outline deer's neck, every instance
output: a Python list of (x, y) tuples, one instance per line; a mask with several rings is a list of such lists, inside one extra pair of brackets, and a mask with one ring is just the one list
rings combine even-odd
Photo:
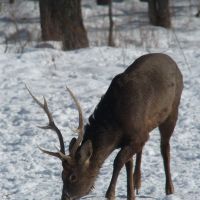
[(119, 126), (118, 128), (118, 123), (116, 123), (115, 118), (113, 114), (110, 102), (109, 97), (108, 95), (104, 95), (91, 116), (89, 118), (88, 123), (85, 127), (85, 131), (84, 138), (83, 142), (87, 140), (91, 140), (93, 148), (93, 154), (91, 159), (94, 167), (99, 168), (101, 167), (103, 163), (106, 159), (112, 152), (114, 150), (119, 147), (119, 142), (121, 139), (121, 134)]
[(107, 147), (103, 145), (102, 146), (97, 148), (93, 150), (93, 154), (91, 158), (92, 167), (98, 170), (100, 169), (104, 162), (113, 151), (116, 148), (111, 147)]
[(86, 130), (84, 138), (85, 142), (87, 140), (91, 140), (93, 148), (93, 153), (91, 158), (91, 162), (92, 168), (96, 169), (98, 171), (101, 167), (104, 162), (107, 158), (115, 149), (119, 147), (120, 134), (119, 129), (117, 129), (110, 125), (103, 124), (99, 125), (99, 124), (94, 126), (94, 124), (92, 125), (86, 125)]

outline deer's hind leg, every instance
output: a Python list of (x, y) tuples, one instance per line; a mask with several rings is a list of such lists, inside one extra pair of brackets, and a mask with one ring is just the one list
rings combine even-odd
[(133, 159), (131, 159), (126, 163), (127, 179), (127, 195), (129, 198), (127, 199), (133, 199), (135, 198), (135, 194), (134, 190), (135, 190), (137, 195), (141, 185), (141, 163), (142, 155), (142, 151), (140, 151), (140, 152), (136, 154), (136, 162), (134, 172), (133, 174)]
[(163, 123), (159, 125), (159, 127), (161, 138), (161, 152), (163, 159), (164, 166), (166, 178), (166, 182), (165, 191), (167, 195), (172, 194), (174, 193), (174, 189), (171, 177), (170, 164), (170, 139), (174, 130), (176, 124), (178, 113), (178, 109), (177, 107)]
[(140, 151), (140, 152), (136, 154), (136, 162), (134, 172), (133, 178), (134, 182), (134, 189), (136, 190), (136, 194), (140, 193), (138, 192), (141, 186), (141, 163), (142, 155), (142, 151)]

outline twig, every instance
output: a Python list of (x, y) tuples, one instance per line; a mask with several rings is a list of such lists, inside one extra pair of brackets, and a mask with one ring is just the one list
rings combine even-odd
[(181, 46), (181, 44), (176, 33), (174, 28), (172, 28), (172, 31), (175, 37), (175, 39), (177, 43), (181, 53), (184, 59), (186, 65), (189, 71), (191, 72), (191, 68), (188, 62), (183, 49)]
[[(13, 13), (11, 13), (11, 18), (16, 30), (16, 33), (19, 33), (20, 31), (17, 23), (15, 14)], [(25, 46), (28, 44), (28, 40), (26, 40), (23, 44), (20, 38), (18, 41), (20, 46), (20, 51), (18, 52), (22, 54), (24, 51)], [(17, 40), (14, 41), (17, 42)]]

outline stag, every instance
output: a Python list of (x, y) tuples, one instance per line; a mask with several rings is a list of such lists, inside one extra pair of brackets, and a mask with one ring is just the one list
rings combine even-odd
[[(172, 194), (174, 191), (170, 169), (170, 138), (174, 130), (177, 121), (178, 111), (183, 85), (182, 75), (175, 62), (168, 55), (156, 53), (157, 54), (148, 54), (140, 57), (122, 73), (115, 76), (105, 94), (101, 99), (93, 113), (89, 118), (88, 122), (84, 127), (82, 111), (79, 102), (71, 90), (68, 87), (67, 90), (76, 104), (79, 114), (78, 138), (73, 138), (69, 145), (69, 155), (66, 155), (62, 134), (55, 124), (52, 115), (49, 110), (47, 103), (44, 97), (44, 104), (38, 101), (28, 89), (30, 94), (37, 103), (44, 111), (48, 117), (49, 121), (48, 125), (41, 128), (54, 130), (59, 138), (60, 146), (59, 152), (51, 152), (40, 148), (42, 152), (58, 158), (62, 161), (62, 165), (63, 169), (62, 173), (63, 187), (61, 200), (74, 200), (86, 195), (92, 190), (96, 178), (102, 165), (108, 156), (116, 149), (120, 149), (114, 161), (112, 178), (105, 197), (110, 200), (115, 199), (115, 188), (118, 176), (121, 169), (125, 164), (127, 175), (127, 199), (131, 200), (135, 200), (135, 193), (141, 188), (141, 161), (143, 148), (149, 137), (149, 133), (155, 128), (159, 128), (161, 139), (160, 147), (163, 160), (166, 178), (165, 190), (167, 195)], [(133, 155), (136, 155), (136, 162), (133, 174)]]

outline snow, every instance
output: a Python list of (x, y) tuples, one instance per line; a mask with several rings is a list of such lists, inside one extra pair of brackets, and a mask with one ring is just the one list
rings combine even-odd
[[(146, 6), (138, 1), (114, 4), (116, 13), (115, 22), (118, 29), (116, 36), (117, 47), (95, 46), (95, 44), (105, 44), (105, 29), (98, 30), (97, 23), (100, 27), (106, 20), (106, 16), (102, 17), (104, 22), (98, 23), (100, 19), (96, 16), (106, 12), (106, 8), (97, 7), (95, 3), (88, 0), (83, 3), (83, 12), (89, 36), (92, 40), (90, 48), (64, 52), (58, 48), (54, 49), (34, 48), (34, 41), (27, 46), (22, 54), (18, 53), (19, 43), (9, 45), (8, 51), (4, 53), (6, 44), (0, 44), (0, 153), (0, 199), (22, 200), (47, 199), (51, 200), (60, 199), (62, 183), (60, 175), (62, 170), (60, 161), (42, 154), (37, 147), (38, 145), (51, 150), (55, 150), (55, 145), (59, 146), (58, 141), (54, 133), (38, 129), (37, 125), (48, 123), (46, 117), (42, 111), (33, 101), (25, 88), (25, 82), (35, 95), (42, 100), (42, 95), (46, 97), (55, 120), (64, 135), (66, 146), (75, 134), (70, 129), (77, 126), (78, 115), (74, 104), (65, 89), (66, 85), (72, 89), (81, 103), (85, 117), (85, 122), (108, 87), (113, 77), (122, 71), (138, 57), (149, 52), (162, 52), (168, 54), (176, 61), (184, 76), (184, 88), (179, 113), (179, 117), (175, 131), (171, 140), (171, 162), (172, 174), (175, 190), (175, 194), (166, 197), (164, 191), (165, 180), (163, 166), (159, 146), (159, 131), (154, 130), (149, 141), (144, 148), (142, 164), (142, 187), (136, 199), (177, 200), (198, 200), (200, 195), (200, 150), (200, 108), (199, 104), (200, 94), (200, 36), (200, 19), (194, 17), (195, 6), (188, 8), (187, 0), (182, 4), (178, 1), (177, 6), (183, 5), (185, 15), (180, 15), (178, 8), (174, 9), (173, 26), (175, 31), (167, 31), (162, 28), (149, 26), (146, 18), (140, 20), (145, 24), (134, 25), (134, 18), (139, 14), (129, 15), (131, 7), (138, 12)], [(96, 186), (92, 193), (81, 199), (103, 199), (111, 177), (113, 160), (117, 152), (116, 150), (105, 162), (96, 181)], [(126, 176), (124, 168), (118, 179), (116, 195), (118, 199), (126, 199)], [(4, 20), (10, 13), (6, 11), (1, 13), (0, 30), (7, 30), (14, 31), (13, 25), (6, 28)], [(28, 6), (24, 6), (23, 12), (15, 12), (20, 15), (24, 14), (29, 17), (34, 12), (28, 12), (24, 9), (33, 9), (33, 4), (28, 1)], [(35, 32), (39, 30), (38, 20), (31, 27), (36, 27)], [(4, 41), (4, 35), (0, 35), (0, 41)], [(120, 23), (125, 24), (120, 30)], [(39, 16), (34, 13), (33, 17)], [(121, 19), (122, 12), (124, 20)]]

